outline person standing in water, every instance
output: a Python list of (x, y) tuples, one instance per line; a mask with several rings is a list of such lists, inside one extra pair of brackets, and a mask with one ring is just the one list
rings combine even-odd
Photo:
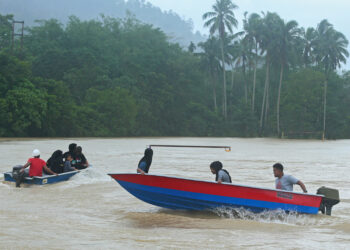
[(293, 186), (294, 184), (298, 184), (302, 189), (304, 193), (307, 193), (307, 190), (303, 182), (290, 175), (284, 175), (283, 169), (283, 165), (279, 163), (277, 163), (273, 165), (273, 171), (275, 178), (276, 176), (275, 185), (276, 189), (279, 189), (289, 191), (293, 191)]
[(222, 163), (219, 161), (215, 161), (210, 164), (211, 173), (216, 175), (216, 177), (215, 182), (216, 180), (219, 184), (224, 183), (232, 183), (230, 175), (228, 171), (224, 169)]
[(139, 162), (137, 170), (137, 173), (139, 173), (143, 175), (149, 172), (149, 169), (151, 165), (153, 156), (153, 150), (151, 148), (147, 148), (144, 153), (144, 156)]

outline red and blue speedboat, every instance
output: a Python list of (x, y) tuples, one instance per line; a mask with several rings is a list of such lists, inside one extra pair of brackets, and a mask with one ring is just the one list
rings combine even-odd
[(192, 210), (209, 210), (221, 207), (244, 208), (254, 212), (260, 212), (268, 210), (283, 210), (289, 212), (294, 212), (310, 214), (317, 214), (319, 210), (324, 211), (325, 206), (328, 207), (325, 203), (325, 196), (318, 194), (307, 194), (271, 189), (261, 188), (231, 184), (221, 184), (214, 182), (203, 181), (155, 175), (127, 174), (108, 174), (114, 179), (127, 191), (139, 199), (150, 204), (165, 208), (173, 209)]
[[(268, 210), (279, 210), (309, 214), (316, 214), (320, 211), (330, 216), (332, 207), (339, 202), (339, 194), (338, 190), (324, 187), (319, 188), (316, 194), (306, 194), (273, 189), (262, 188), (226, 183), (222, 183), (203, 181), (181, 178), (154, 175), (128, 174), (108, 174), (114, 179), (127, 191), (139, 199), (150, 204), (165, 208), (187, 210), (210, 210), (221, 207), (244, 208), (254, 212), (262, 212)], [(150, 145), (149, 148), (153, 147), (214, 148), (224, 148), (226, 152), (231, 152), (231, 146), (201, 146), (179, 145)]]

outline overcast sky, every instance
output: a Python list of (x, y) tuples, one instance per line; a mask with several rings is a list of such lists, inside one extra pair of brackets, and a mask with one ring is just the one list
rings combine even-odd
[[(233, 2), (240, 8), (236, 10), (236, 17), (239, 21), (240, 25), (242, 24), (243, 15), (245, 11), (252, 13), (254, 12), (259, 13), (263, 11), (277, 12), (285, 21), (295, 20), (303, 27), (315, 27), (323, 19), (328, 19), (328, 21), (334, 25), (335, 29), (341, 32), (350, 40), (350, 0), (234, 0)], [(192, 19), (194, 23), (194, 29), (198, 30), (202, 33), (208, 33), (208, 30), (203, 28), (203, 22), (202, 17), (203, 13), (210, 11), (216, 0), (146, 0), (154, 5), (159, 7), (164, 10), (172, 10), (186, 19)], [(350, 63), (348, 63), (347, 68), (350, 69)]]

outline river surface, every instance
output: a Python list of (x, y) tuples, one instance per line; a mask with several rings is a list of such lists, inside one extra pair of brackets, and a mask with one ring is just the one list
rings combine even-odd
[[(0, 249), (141, 249), (213, 249), (218, 248), (241, 249), (268, 249), (272, 248), (293, 249), (350, 249), (350, 140), (325, 141), (219, 138), (151, 138), (85, 139), (32, 139), (0, 140), (1, 172), (9, 171), (14, 165), (25, 163), (34, 148), (38, 148), (46, 161), (54, 150), (59, 149), (66, 151), (69, 143), (74, 142), (83, 147), (83, 152), (93, 167), (75, 176), (67, 182), (52, 185), (15, 188), (14, 184), (4, 183), (0, 176)], [(286, 174), (291, 174), (303, 181), (310, 193), (315, 193), (317, 189), (323, 185), (339, 189), (341, 202), (333, 208), (333, 216), (287, 214), (280, 212), (252, 214), (244, 210), (218, 210), (214, 212), (195, 212), (173, 211), (152, 206), (135, 198), (128, 193), (106, 174), (134, 172), (146, 146), (152, 144), (219, 145), (227, 145), (232, 147), (231, 153), (218, 149), (154, 148), (154, 156), (150, 173), (212, 181), (215, 177), (209, 170), (209, 163), (219, 159), (230, 173), (234, 183), (253, 186), (273, 188), (274, 184), (272, 165), (276, 162), (284, 163)], [(298, 185), (294, 191), (302, 191)]]

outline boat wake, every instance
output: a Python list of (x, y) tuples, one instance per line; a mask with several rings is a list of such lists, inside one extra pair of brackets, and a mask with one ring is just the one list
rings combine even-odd
[(10, 185), (9, 185), (5, 183), (4, 184), (4, 179), (2, 179), (4, 178), (0, 179), (0, 190), (1, 188), (10, 189)]
[(61, 188), (64, 189), (75, 187), (82, 185), (94, 184), (108, 182), (112, 181), (112, 180), (109, 176), (105, 174), (105, 169), (90, 167), (84, 170), (72, 177), (69, 181), (64, 183), (64, 185), (61, 185)]
[(315, 215), (311, 215), (301, 214), (294, 212), (287, 212), (283, 210), (266, 211), (259, 213), (255, 213), (243, 208), (219, 207), (221, 208), (216, 208), (212, 210), (215, 214), (221, 217), (225, 218), (234, 219), (248, 220), (252, 220), (265, 223), (273, 223), (293, 225), (303, 226), (304, 225), (317, 225), (322, 224), (319, 218)]

